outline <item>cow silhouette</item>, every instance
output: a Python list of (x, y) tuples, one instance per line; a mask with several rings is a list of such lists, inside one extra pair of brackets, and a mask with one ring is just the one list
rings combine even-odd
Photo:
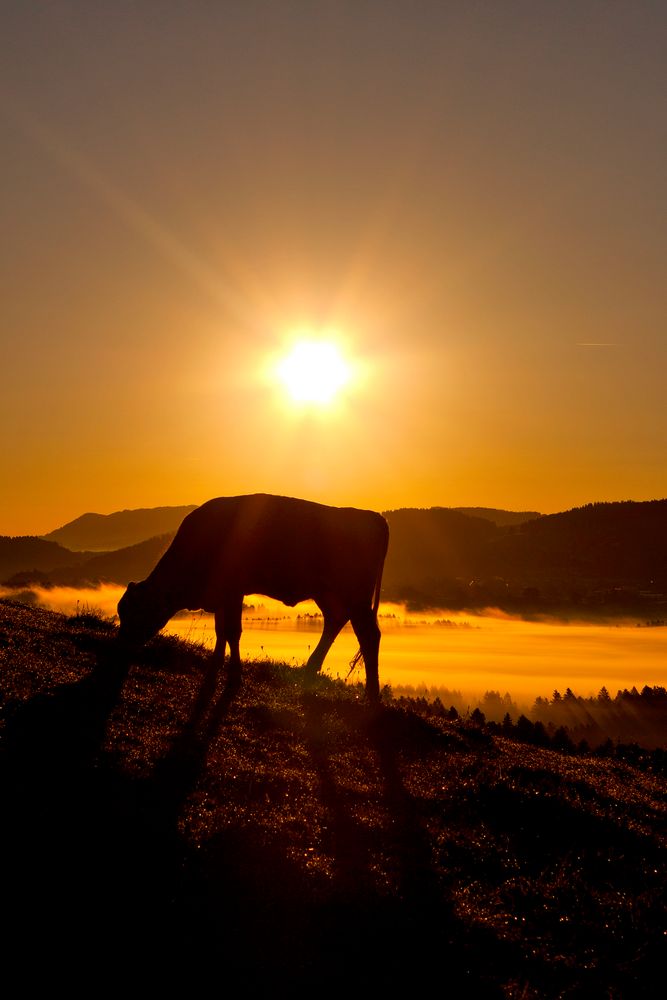
[(379, 700), (378, 660), (380, 635), (377, 619), (382, 573), (388, 545), (388, 524), (380, 514), (366, 510), (333, 507), (300, 499), (261, 494), (243, 496), (211, 499), (185, 517), (172, 543), (148, 577), (142, 583), (130, 583), (118, 606), (121, 639), (131, 644), (143, 643), (157, 633), (177, 611), (202, 609), (215, 615), (216, 643), (212, 659), (222, 666), (229, 645), (229, 683), (239, 683), (241, 674), (240, 645), (243, 597), (249, 594), (262, 594), (292, 606), (306, 599), (314, 600), (324, 616), (323, 632), (305, 667), (308, 674), (314, 676), (320, 669), (330, 647), (343, 626), (350, 621), (361, 647), (353, 663), (363, 656), (366, 675), (366, 695), (372, 701)]

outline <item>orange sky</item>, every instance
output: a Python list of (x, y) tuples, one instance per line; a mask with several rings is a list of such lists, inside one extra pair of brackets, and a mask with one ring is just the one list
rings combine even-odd
[[(664, 374), (667, 362), (665, 261), (667, 148), (665, 121), (667, 14), (661, 5), (639, 4), (349, 2), (99, 4), (26, 2), (3, 4), (0, 118), (3, 124), (0, 368), (0, 534), (43, 533), (86, 511), (199, 502), (211, 496), (264, 490), (381, 509), (410, 505), (483, 505), (550, 512), (594, 500), (657, 498), (666, 496)], [(364, 375), (329, 412), (291, 409), (264, 377), (267, 360), (303, 328), (335, 330)]]

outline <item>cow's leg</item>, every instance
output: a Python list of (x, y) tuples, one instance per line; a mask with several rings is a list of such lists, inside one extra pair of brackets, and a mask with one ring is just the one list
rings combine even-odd
[(228, 644), (230, 653), (228, 665), (228, 672), (229, 682), (236, 684), (240, 682), (241, 673), (240, 641), (242, 630), (242, 596), (229, 601), (215, 613), (216, 645), (213, 656), (218, 660), (218, 665), (223, 666), (225, 649)]
[(240, 640), (242, 632), (242, 599), (239, 599), (238, 605), (230, 608), (227, 615), (228, 619), (228, 623), (226, 631), (230, 651), (229, 670), (229, 684), (239, 684), (241, 679), (241, 671)]
[(378, 665), (379, 655), (380, 631), (377, 621), (377, 613), (370, 607), (356, 608), (351, 615), (351, 622), (355, 633), (359, 641), (364, 661), (366, 677), (366, 695), (370, 701), (378, 702), (380, 697), (379, 686), (379, 669)]
[(224, 664), (225, 654), (227, 642), (226, 631), (226, 618), (224, 610), (221, 609), (215, 613), (214, 620), (215, 625), (216, 641), (212, 656), (212, 660), (217, 669), (221, 669)]
[(350, 618), (341, 607), (330, 605), (319, 605), (324, 617), (324, 625), (322, 634), (317, 645), (311, 654), (306, 665), (306, 673), (311, 677), (318, 673), (331, 646), (342, 628)]
[(242, 630), (242, 597), (229, 602), (215, 613), (216, 646), (213, 655), (217, 667), (223, 667), (225, 650), (228, 644), (230, 653), (228, 668), (229, 682), (236, 684), (240, 682), (241, 673), (240, 641)]

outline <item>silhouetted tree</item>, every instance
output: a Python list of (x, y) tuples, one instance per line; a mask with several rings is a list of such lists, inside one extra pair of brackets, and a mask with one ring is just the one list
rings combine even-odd
[(545, 727), (541, 721), (536, 721), (533, 725), (533, 737), (532, 741), (539, 746), (546, 746), (550, 743)]
[(574, 751), (574, 745), (569, 735), (567, 729), (563, 726), (559, 726), (552, 739), (553, 748), (561, 751), (570, 752)]
[(432, 703), (432, 707), (433, 713), (436, 717), (440, 718), (444, 718), (446, 714), (446, 711), (442, 702), (440, 698), (436, 697)]
[(534, 728), (533, 723), (523, 714), (517, 719), (516, 730), (518, 739), (524, 742), (531, 742), (533, 737)]
[(484, 713), (478, 708), (475, 708), (471, 714), (470, 721), (476, 726), (481, 728), (485, 724), (486, 720)]

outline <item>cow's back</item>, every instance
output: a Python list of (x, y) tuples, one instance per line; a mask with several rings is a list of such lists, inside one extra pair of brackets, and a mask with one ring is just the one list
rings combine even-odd
[(338, 508), (299, 499), (261, 494), (213, 499), (202, 505), (185, 518), (165, 559), (167, 572), (182, 579), (189, 606), (209, 607), (227, 593), (261, 593), (290, 604), (334, 590), (347, 600), (359, 600), (374, 589), (387, 550), (388, 526), (380, 514), (354, 508)]

